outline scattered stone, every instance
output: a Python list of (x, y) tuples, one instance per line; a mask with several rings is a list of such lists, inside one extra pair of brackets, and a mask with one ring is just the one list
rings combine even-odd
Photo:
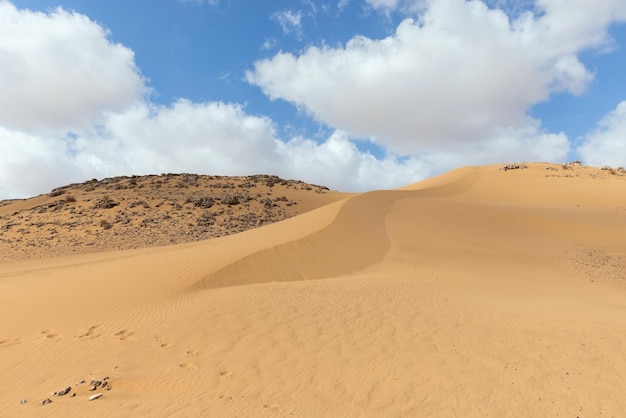
[(71, 393), (73, 394), (69, 396), (72, 397), (72, 398), (76, 396), (76, 393)]
[(69, 386), (64, 389), (58, 392), (58, 396), (63, 396), (70, 392), (71, 390), (71, 386)]
[(214, 205), (214, 199), (210, 197), (202, 197), (196, 200), (192, 200), (195, 207), (210, 208)]
[(58, 189), (54, 189), (47, 195), (50, 197), (56, 197), (61, 195), (65, 193), (65, 191), (61, 188), (56, 188)]
[(224, 195), (226, 196), (222, 197), (221, 202), (222, 204), (231, 205), (238, 205), (240, 202), (240, 197), (236, 195)]
[(89, 396), (88, 400), (91, 401), (95, 400), (103, 396), (103, 393), (99, 393)]
[(89, 389), (89, 391), (95, 391), (98, 387), (102, 386), (103, 382), (101, 381), (96, 380), (92, 380), (91, 385)]
[(20, 404), (24, 405), (27, 401), (25, 399), (21, 399), (20, 402)]
[(41, 403), (42, 406), (45, 405), (52, 403), (52, 400), (48, 398), (44, 400)]
[(502, 167), (501, 170), (506, 171), (516, 169), (527, 169), (528, 167), (528, 165), (524, 164), (512, 163), (514, 164), (508, 164)]
[(94, 206), (95, 209), (109, 209), (119, 205), (119, 202), (115, 202), (111, 199), (108, 197), (104, 197), (104, 198), (96, 202)]

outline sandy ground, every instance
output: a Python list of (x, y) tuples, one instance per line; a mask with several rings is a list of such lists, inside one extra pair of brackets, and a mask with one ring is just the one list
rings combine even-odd
[[(397, 190), (377, 191), (351, 196), (289, 219), (233, 235), (188, 244), (0, 263), (0, 377), (0, 417), (33, 416), (193, 417), (278, 416), (320, 417), (509, 416), (626, 417), (626, 175), (620, 170), (602, 170), (576, 165), (529, 164), (516, 169), (502, 170), (502, 165), (466, 168)], [(103, 382), (109, 383), (89, 391), (93, 379)], [(90, 402), (87, 397), (98, 392), (103, 396)], [(52, 396), (70, 385), (69, 394)]]

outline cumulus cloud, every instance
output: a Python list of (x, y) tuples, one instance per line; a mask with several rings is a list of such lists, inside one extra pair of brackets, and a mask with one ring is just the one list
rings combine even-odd
[(108, 39), (109, 31), (83, 15), (66, 11), (59, 8), (48, 14), (17, 9), (14, 5), (6, 1), (0, 1), (0, 99), (0, 126), (22, 129), (72, 129), (85, 126), (103, 110), (120, 110), (143, 95), (146, 91), (144, 80), (135, 64), (133, 51)]
[(577, 150), (584, 162), (588, 164), (598, 166), (609, 165), (614, 167), (621, 166), (626, 166), (626, 101), (622, 101), (618, 106), (600, 121), (596, 130), (590, 133), (586, 136), (582, 145)]
[(55, 187), (66, 184), (71, 179), (81, 178), (81, 173), (72, 160), (72, 150), (67, 138), (51, 138), (9, 129), (0, 126), (0, 199), (11, 198), (21, 198), (38, 194), (48, 191)]
[[(555, 92), (582, 93), (594, 76), (578, 59), (577, 54), (584, 49), (603, 46), (607, 41), (607, 28), (611, 22), (624, 17), (626, 6), (623, 2), (608, 0), (598, 1), (592, 9), (582, 1), (541, 0), (536, 4), (544, 13), (536, 15), (528, 11), (511, 20), (502, 10), (491, 9), (482, 1), (440, 0), (429, 1), (421, 13), (400, 23), (392, 36), (378, 40), (361, 36), (353, 38), (343, 47), (311, 47), (299, 55), (282, 52), (271, 58), (258, 61), (246, 75), (249, 82), (260, 87), (270, 99), (283, 99), (303, 109), (319, 121), (357, 137), (372, 137), (382, 145), (399, 154), (409, 154), (466, 142), (476, 142), (488, 137), (494, 126), (522, 128), (528, 123), (527, 111), (532, 105), (546, 100)], [(389, 0), (390, 8), (398, 3)]]
[(187, 100), (180, 100), (170, 106), (159, 106), (142, 103), (125, 112), (108, 114), (104, 123), (90, 135), (82, 136), (76, 143), (78, 154), (75, 159), (85, 169), (95, 164), (102, 167), (101, 174), (108, 175), (121, 172), (129, 172), (142, 174), (171, 171), (193, 171), (226, 174), (248, 174), (256, 170), (267, 171), (271, 169), (271, 153), (275, 146), (274, 128), (270, 120), (264, 117), (247, 115), (240, 106), (216, 102), (194, 103)]

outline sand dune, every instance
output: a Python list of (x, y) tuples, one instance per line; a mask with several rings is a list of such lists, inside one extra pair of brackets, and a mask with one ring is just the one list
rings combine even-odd
[[(577, 165), (528, 164), (504, 171), (501, 166), (469, 167), (396, 190), (378, 191), (351, 196), (289, 219), (233, 235), (179, 245), (0, 263), (0, 315), (5, 319), (0, 330), (0, 416), (373, 416), (626, 416), (626, 211), (626, 176), (621, 170), (603, 170)], [(109, 377), (110, 389), (89, 390), (90, 381)], [(71, 385), (68, 395), (50, 395)], [(86, 397), (99, 392), (103, 397), (91, 402)]]

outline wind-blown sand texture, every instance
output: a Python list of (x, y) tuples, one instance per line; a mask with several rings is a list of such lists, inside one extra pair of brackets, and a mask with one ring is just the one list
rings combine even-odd
[[(233, 235), (188, 244), (0, 263), (0, 377), (0, 416), (134, 416), (167, 417), (216, 416), (384, 417), (403, 416), (563, 416), (567, 417), (626, 416), (626, 177), (621, 170), (603, 170), (577, 165), (526, 164), (502, 169), (502, 165), (464, 168), (402, 189), (357, 194), (289, 219)], [(101, 381), (109, 376), (107, 389), (88, 390), (92, 379)], [(68, 395), (50, 395), (72, 386)], [(88, 395), (103, 393), (99, 399), (89, 402)]]

